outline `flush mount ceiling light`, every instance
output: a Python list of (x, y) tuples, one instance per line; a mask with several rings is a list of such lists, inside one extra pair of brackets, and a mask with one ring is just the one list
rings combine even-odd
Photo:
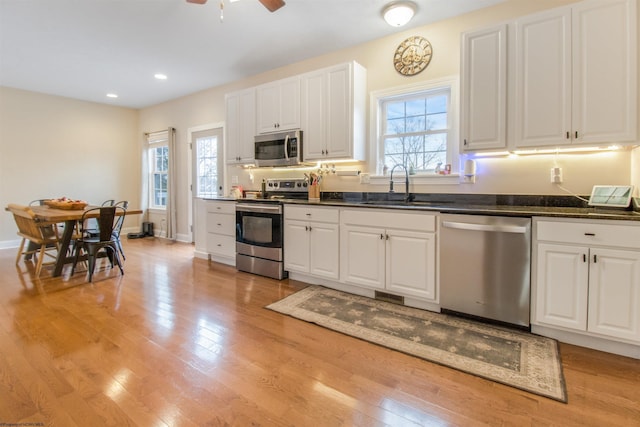
[(155, 75), (154, 73), (154, 78), (160, 80), (167, 80), (167, 75), (160, 73), (156, 73)]
[(108, 93), (105, 95), (109, 98), (118, 98), (118, 95), (114, 93)]
[(405, 25), (411, 20), (415, 13), (417, 8), (415, 3), (410, 1), (398, 1), (387, 4), (382, 11), (382, 15), (385, 21), (391, 26), (398, 27)]

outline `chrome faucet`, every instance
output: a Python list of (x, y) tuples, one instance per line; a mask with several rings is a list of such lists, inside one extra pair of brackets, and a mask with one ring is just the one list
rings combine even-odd
[(397, 164), (391, 169), (390, 178), (390, 187), (389, 191), (390, 193), (394, 193), (394, 189), (393, 174), (394, 170), (398, 167), (402, 167), (404, 169), (405, 173), (405, 200), (404, 198), (405, 203), (407, 203), (411, 201), (412, 197), (410, 193), (409, 192), (409, 178), (408, 171), (407, 167), (401, 164)]

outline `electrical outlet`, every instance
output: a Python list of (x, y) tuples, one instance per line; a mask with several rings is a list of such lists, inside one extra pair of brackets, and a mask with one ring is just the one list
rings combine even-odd
[(563, 179), (562, 168), (558, 167), (552, 167), (550, 173), (550, 182), (555, 184), (559, 184), (563, 182)]
[(359, 178), (359, 182), (362, 184), (369, 184), (370, 182), (370, 174), (366, 173), (360, 173)]

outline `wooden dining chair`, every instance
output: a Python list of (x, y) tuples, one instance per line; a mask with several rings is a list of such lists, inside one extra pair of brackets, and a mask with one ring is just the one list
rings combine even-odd
[[(6, 209), (13, 214), (18, 230), (17, 234), (22, 237), (16, 258), (16, 265), (18, 265), (21, 257), (29, 255), (35, 255), (37, 260), (35, 273), (36, 277), (39, 277), (46, 256), (53, 258), (53, 262), (45, 264), (53, 264), (58, 255), (59, 245), (59, 240), (57, 224), (37, 220), (32, 210), (27, 206), (13, 204), (9, 204)], [(27, 242), (34, 243), (25, 249)]]
[[(86, 255), (88, 263), (89, 282), (92, 282), (96, 261), (101, 252), (106, 254), (109, 258), (112, 268), (114, 263), (118, 265), (121, 274), (124, 274), (118, 251), (116, 242), (112, 239), (112, 235), (117, 222), (126, 212), (124, 208), (120, 206), (105, 206), (103, 207), (89, 209), (84, 212), (80, 221), (81, 229), (81, 237), (75, 241), (74, 254), (74, 260), (71, 272), (73, 275), (82, 252)], [(85, 228), (86, 220), (96, 215), (100, 215), (96, 218), (98, 226), (97, 233)]]

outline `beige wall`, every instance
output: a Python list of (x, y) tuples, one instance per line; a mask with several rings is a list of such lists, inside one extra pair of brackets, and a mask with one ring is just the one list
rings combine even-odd
[[(173, 127), (177, 129), (178, 203), (178, 236), (188, 235), (190, 197), (187, 174), (190, 154), (187, 148), (187, 129), (205, 124), (225, 122), (224, 94), (229, 92), (346, 61), (356, 60), (368, 69), (368, 92), (459, 74), (460, 32), (510, 19), (540, 10), (568, 4), (574, 0), (512, 0), (503, 4), (446, 21), (403, 32), (362, 45), (313, 58), (223, 86), (214, 88), (137, 111), (0, 88), (0, 203), (27, 202), (32, 198), (66, 196), (97, 201), (112, 197), (129, 199), (139, 206), (141, 177), (140, 156), (143, 133)], [(411, 191), (426, 192), (548, 194), (565, 194), (549, 182), (549, 169), (556, 164), (563, 168), (566, 188), (580, 194), (589, 193), (593, 184), (640, 184), (640, 149), (603, 154), (535, 156), (478, 160), (478, 183), (459, 185), (414, 185)], [(434, 54), (429, 67), (419, 75), (409, 78), (399, 75), (393, 68), (391, 59), (397, 45), (410, 35), (423, 35), (433, 44)], [(355, 178), (332, 176), (325, 181), (324, 191), (386, 191), (385, 185), (361, 185)], [(247, 189), (258, 189), (260, 178), (268, 176), (301, 176), (301, 171), (277, 172), (266, 170), (255, 171), (255, 184), (251, 183), (248, 171), (231, 166), (227, 171), (227, 177), (236, 176)], [(6, 214), (0, 228), (0, 242), (13, 238), (15, 228)], [(152, 215), (148, 218), (160, 228), (160, 217)], [(352, 166), (365, 171), (370, 168), (367, 163)], [(101, 178), (77, 180), (82, 175)], [(55, 173), (50, 173), (52, 165), (57, 165)], [(112, 173), (114, 178), (104, 179)], [(227, 178), (226, 189), (231, 186)]]
[[(0, 206), (4, 207), (9, 203), (28, 204), (32, 199), (66, 197), (99, 203), (107, 199), (129, 200), (134, 208), (139, 206), (140, 192), (140, 166), (139, 146), (136, 137), (138, 133), (138, 111), (19, 90), (0, 87)], [(0, 226), (0, 247), (17, 239), (15, 223), (9, 213), (2, 211)], [(139, 230), (139, 218), (128, 219), (124, 227), (134, 227)]]

